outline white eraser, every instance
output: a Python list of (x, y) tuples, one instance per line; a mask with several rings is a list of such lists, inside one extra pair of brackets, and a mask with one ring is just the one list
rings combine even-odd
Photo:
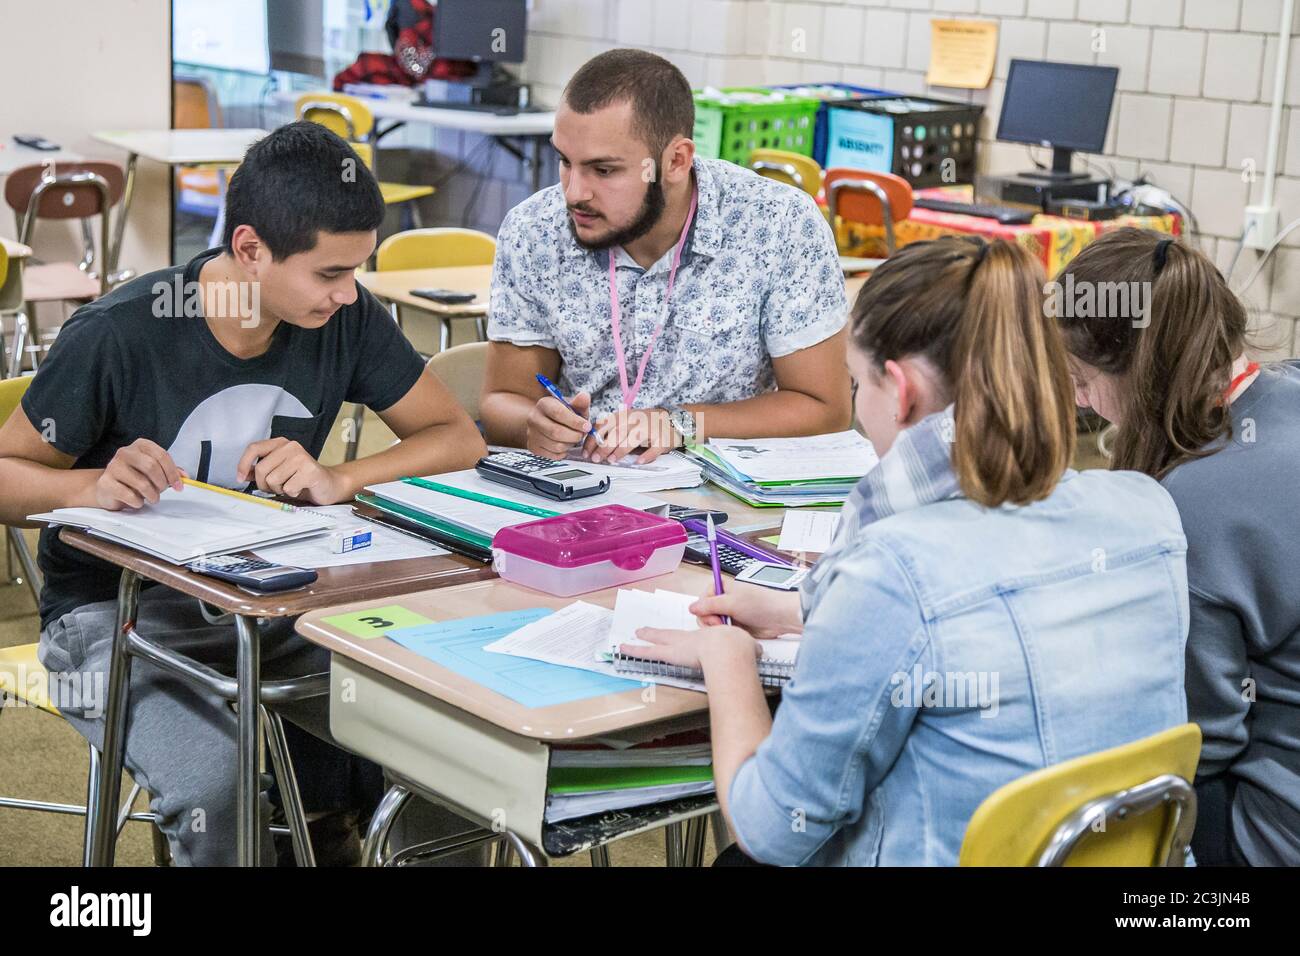
[(331, 553), (345, 553), (372, 546), (372, 530), (367, 526), (356, 526), (349, 528), (342, 528), (331, 533), (329, 539)]

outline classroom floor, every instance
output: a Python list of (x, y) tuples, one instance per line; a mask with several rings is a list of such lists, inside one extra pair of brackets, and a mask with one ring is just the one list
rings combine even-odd
[[(87, 751), (84, 741), (64, 722), (36, 710), (7, 708), (0, 712), (0, 791), (6, 796), (78, 804), (84, 803)], [(83, 825), (82, 817), (0, 808), (0, 866), (40, 865), (73, 866), (80, 863)], [(0, 576), (0, 647), (35, 642), (39, 633), (39, 621), (27, 586), (7, 585), (7, 578)], [(610, 848), (612, 865), (664, 866), (665, 849), (661, 832), (627, 839)], [(118, 844), (117, 861), (120, 866), (152, 866), (151, 838), (146, 824), (129, 823)], [(395, 438), (375, 415), (369, 413), (362, 431), (361, 455), (371, 454), (388, 446)], [(1081, 435), (1076, 467), (1083, 468), (1104, 466), (1093, 435)], [(321, 459), (328, 464), (342, 460), (341, 428), (336, 427)], [(557, 865), (589, 865), (588, 856), (581, 854)], [(710, 838), (705, 863), (712, 861), (714, 847)], [(35, 532), (26, 532), (34, 554)], [(147, 809), (143, 795), (136, 809)], [(124, 783), (123, 797), (129, 788), (129, 781)]]

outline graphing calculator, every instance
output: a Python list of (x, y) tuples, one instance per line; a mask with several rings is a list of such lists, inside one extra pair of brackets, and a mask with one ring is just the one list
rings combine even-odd
[(279, 565), (257, 558), (248, 558), (235, 555), (220, 555), (205, 558), (189, 563), (186, 567), (192, 571), (230, 582), (245, 590), (257, 593), (285, 591), (304, 586), (318, 579), (316, 570)]
[(579, 499), (601, 494), (610, 488), (610, 479), (606, 476), (599, 476), (578, 466), (565, 462), (534, 455), (524, 451), (504, 451), (491, 454), (479, 460), (475, 469), (484, 479), (561, 501)]

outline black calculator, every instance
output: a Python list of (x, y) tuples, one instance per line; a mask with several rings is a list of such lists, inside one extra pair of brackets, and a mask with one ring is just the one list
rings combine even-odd
[(477, 462), (476, 471), (484, 479), (560, 501), (566, 501), (602, 494), (610, 488), (610, 479), (606, 476), (598, 476), (578, 463), (553, 460), (524, 451), (509, 450), (490, 454)]
[(230, 582), (245, 590), (257, 593), (286, 591), (307, 585), (317, 580), (318, 576), (316, 570), (279, 565), (257, 558), (249, 558), (236, 555), (220, 555), (200, 559), (185, 565), (189, 570)]
[[(720, 570), (735, 577), (748, 568), (756, 559), (740, 551), (718, 542), (717, 548)], [(704, 536), (691, 533), (688, 538), (684, 558), (692, 563), (711, 566), (711, 560), (708, 542)]]

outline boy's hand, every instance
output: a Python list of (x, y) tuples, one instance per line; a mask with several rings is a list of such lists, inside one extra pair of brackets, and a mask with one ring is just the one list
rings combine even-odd
[(333, 504), (351, 497), (352, 491), (343, 477), (331, 469), (322, 465), (296, 441), (278, 437), (252, 443), (247, 447), (237, 466), (236, 477), (241, 482), (255, 480), (258, 489), (295, 498), (304, 498), (315, 504)]
[(97, 481), (95, 488), (95, 500), (98, 507), (113, 511), (129, 508), (140, 508), (147, 504), (157, 503), (162, 492), (170, 487), (178, 491), (182, 490), (184, 473), (174, 462), (168, 452), (151, 440), (140, 438), (128, 446), (119, 449)]

